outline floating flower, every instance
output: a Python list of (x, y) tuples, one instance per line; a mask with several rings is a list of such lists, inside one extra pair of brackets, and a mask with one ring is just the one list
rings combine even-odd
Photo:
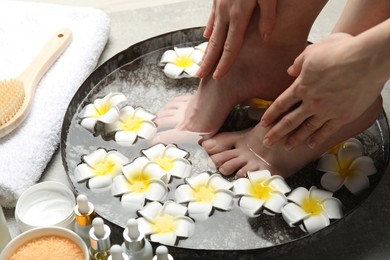
[(375, 174), (377, 170), (372, 159), (367, 156), (363, 156), (363, 145), (356, 139), (352, 138), (337, 147), (339, 149), (333, 149), (332, 152), (327, 153), (322, 156), (318, 163), (317, 169), (325, 172), (321, 179), (321, 186), (332, 192), (334, 192), (341, 188), (343, 185), (354, 194), (358, 194), (365, 189), (369, 187), (369, 181), (368, 176)]
[(207, 46), (207, 42), (199, 45), (195, 47), (188, 47), (182, 48), (174, 47), (174, 50), (167, 50), (162, 56), (159, 65), (164, 67), (163, 70), (167, 77), (175, 79), (179, 78), (190, 77), (195, 77), (200, 67), (201, 62), (204, 54), (205, 49)]
[(150, 161), (144, 157), (139, 157), (129, 164), (125, 165), (122, 169), (123, 175), (115, 176), (112, 192), (114, 196), (121, 196), (121, 203), (124, 208), (134, 211), (141, 209), (145, 205), (146, 201), (159, 201), (164, 200), (168, 193), (166, 173), (158, 167), (158, 165)]
[(250, 217), (256, 217), (264, 213), (270, 215), (274, 215), (277, 213), (281, 213), (281, 207), (287, 203), (287, 199), (285, 193), (291, 192), (290, 188), (282, 177), (277, 175), (271, 176), (271, 173), (267, 170), (258, 170), (260, 171), (248, 172), (248, 178), (242, 178), (235, 180), (233, 190), (236, 196), (240, 196), (238, 203), (238, 205), (245, 214)]
[(342, 203), (336, 198), (332, 197), (332, 193), (324, 190), (318, 189), (313, 185), (308, 192), (307, 188), (299, 187), (292, 191), (287, 198), (289, 203), (282, 207), (281, 211), (283, 217), (290, 227), (294, 227), (298, 225), (304, 232), (313, 233), (329, 225), (330, 223), (330, 219), (338, 219), (343, 216), (342, 209)]
[(121, 93), (110, 93), (103, 98), (99, 98), (94, 101), (93, 104), (86, 105), (80, 114), (81, 121), (80, 124), (85, 128), (91, 132), (95, 134), (95, 127), (98, 122), (101, 122), (106, 124), (115, 122), (119, 117), (119, 109), (121, 105), (127, 101), (126, 97)]
[(151, 242), (152, 241), (168, 245), (176, 245), (178, 238), (189, 238), (193, 233), (195, 224), (193, 220), (186, 216), (187, 208), (172, 201), (167, 201), (163, 205), (158, 202), (153, 202), (149, 203), (142, 209), (138, 212), (142, 217), (137, 219), (141, 230), (147, 235), (150, 235)]
[(125, 156), (120, 153), (116, 151), (111, 151), (107, 152), (104, 148), (100, 148), (88, 155), (83, 156), (82, 159), (83, 163), (79, 164), (75, 169), (75, 178), (77, 182), (80, 182), (88, 179), (88, 186), (92, 189), (103, 189), (109, 187), (112, 183), (115, 176), (121, 174), (122, 166), (128, 162), (128, 160)]
[(205, 172), (198, 175), (185, 179), (186, 184), (178, 186), (175, 192), (175, 200), (179, 203), (188, 203), (188, 215), (196, 220), (205, 220), (210, 216), (213, 208), (227, 211), (231, 209), (233, 205), (233, 201), (234, 193), (230, 189), (232, 188), (233, 184), (222, 177), (218, 174), (214, 174), (210, 175), (206, 172)]
[(160, 168), (166, 172), (168, 181), (172, 175), (179, 178), (184, 178), (189, 176), (191, 172), (192, 167), (191, 163), (187, 159), (189, 155), (188, 151), (183, 150), (172, 144), (165, 145), (163, 144), (157, 144), (149, 148), (141, 151), (141, 153), (145, 156), (150, 160), (156, 163)]
[(120, 110), (119, 119), (109, 124), (105, 124), (105, 133), (107, 134), (115, 132), (114, 138), (117, 143), (123, 146), (131, 146), (136, 140), (138, 136), (147, 140), (152, 138), (155, 134), (157, 130), (157, 127), (153, 121), (152, 121), (156, 116), (148, 112), (140, 107), (134, 109), (132, 106), (125, 106)]

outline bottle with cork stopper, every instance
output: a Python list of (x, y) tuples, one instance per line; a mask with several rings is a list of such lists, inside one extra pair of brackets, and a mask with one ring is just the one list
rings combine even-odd
[(112, 246), (110, 250), (110, 257), (109, 255), (108, 260), (129, 260), (129, 258), (127, 254), (123, 252), (122, 247), (119, 245), (116, 244)]
[(96, 217), (96, 213), (94, 207), (92, 203), (88, 201), (87, 195), (79, 194), (76, 199), (77, 203), (74, 209), (75, 217), (75, 222), (74, 229), (77, 234), (82, 238), (87, 245), (88, 246), (90, 245), (90, 241), (89, 232), (92, 226), (92, 222), (95, 217)]
[(110, 240), (111, 231), (109, 226), (105, 225), (103, 219), (96, 217), (92, 222), (92, 227), (89, 232), (90, 239), (90, 243), (89, 254), (91, 260), (107, 260), (110, 254), (111, 241)]
[(153, 250), (150, 242), (146, 239), (144, 234), (139, 230), (137, 220), (131, 217), (128, 221), (125, 229), (123, 233), (124, 243), (123, 241), (122, 247), (124, 251), (129, 257), (129, 259), (140, 260), (152, 260), (153, 256)]
[(156, 250), (156, 254), (153, 258), (153, 260), (174, 260), (174, 258), (168, 252), (168, 248), (165, 246), (161, 245), (159, 246), (158, 246)]

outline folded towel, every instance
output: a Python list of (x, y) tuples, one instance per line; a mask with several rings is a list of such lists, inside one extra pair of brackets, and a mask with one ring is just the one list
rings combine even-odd
[(0, 1), (0, 79), (4, 80), (15, 77), (21, 73), (31, 62), (51, 36), (55, 34), (58, 29), (66, 27), (72, 31), (73, 39), (70, 45), (44, 76), (38, 85), (33, 102), (32, 109), (26, 120), (15, 130), (10, 134), (0, 139), (0, 204), (4, 207), (14, 207), (22, 192), (37, 182), (58, 146), (63, 118), (69, 103), (75, 92), (94, 69), (103, 50), (108, 40), (110, 28), (110, 21), (108, 15), (101, 11), (93, 8), (63, 6), (39, 3), (11, 1)]

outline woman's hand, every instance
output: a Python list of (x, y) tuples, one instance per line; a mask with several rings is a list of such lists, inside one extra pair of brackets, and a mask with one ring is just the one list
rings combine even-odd
[(264, 40), (268, 40), (271, 34), (276, 18), (276, 0), (214, 0), (212, 10), (204, 33), (204, 37), (208, 38), (209, 42), (198, 76), (202, 78), (208, 75), (215, 69), (213, 76), (216, 80), (222, 78), (227, 72), (236, 58), (243, 43), (245, 33), (256, 5), (260, 6), (259, 32)]
[(264, 114), (261, 121), (261, 125), (270, 128), (263, 141), (264, 146), (270, 147), (284, 137), (288, 136), (284, 147), (289, 150), (306, 142), (310, 147), (315, 148), (344, 125), (358, 118), (379, 96), (384, 83), (378, 80), (370, 62), (370, 55), (351, 35), (343, 33), (335, 33), (314, 44), (310, 45), (297, 57), (292, 66), (288, 69), (288, 73), (296, 79), (290, 87), (277, 98)]

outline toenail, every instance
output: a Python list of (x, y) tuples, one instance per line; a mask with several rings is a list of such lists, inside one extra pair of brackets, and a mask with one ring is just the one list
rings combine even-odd
[(221, 174), (225, 175), (225, 169), (222, 167), (221, 167), (218, 169)]
[(202, 146), (207, 149), (211, 149), (216, 145), (216, 141), (212, 139), (210, 139), (205, 141), (202, 143)]

